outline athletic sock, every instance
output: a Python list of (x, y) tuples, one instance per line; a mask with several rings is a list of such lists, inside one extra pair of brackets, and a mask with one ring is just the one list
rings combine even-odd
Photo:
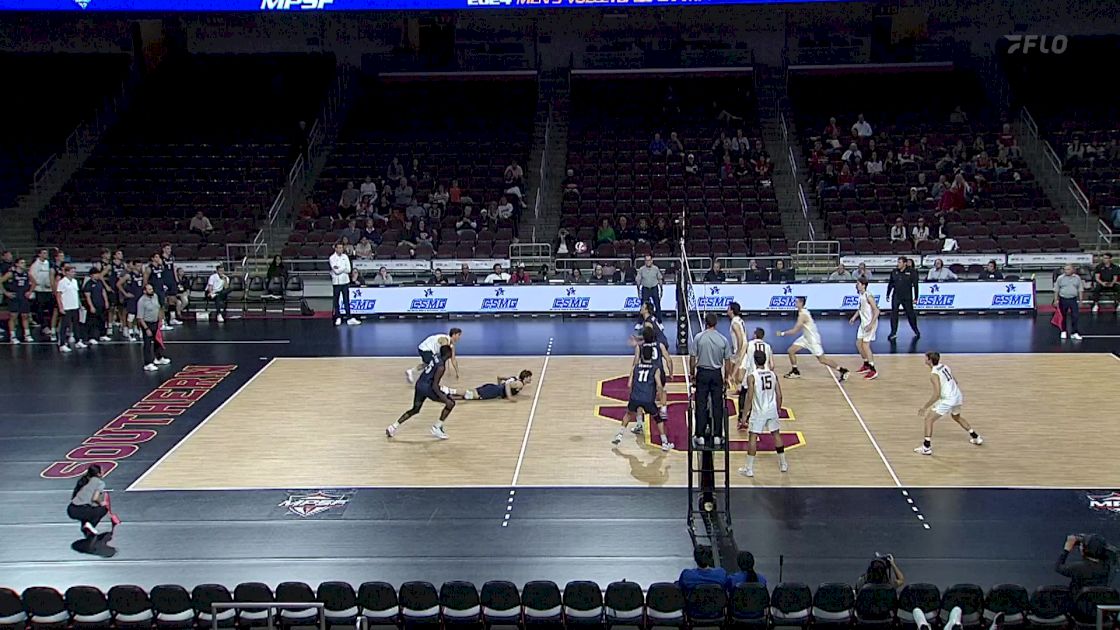
[(399, 421), (395, 421), (391, 426), (394, 430), (399, 428), (401, 425)]
[(477, 398), (477, 394), (472, 390), (468, 389), (464, 394), (464, 398), (467, 400), (473, 400)]
[(442, 430), (443, 428), (444, 423), (443, 419), (441, 419), (437, 421), (435, 425), (438, 429)]
[(747, 464), (746, 466), (748, 469), (753, 467), (755, 460), (755, 456), (751, 455), (747, 455)]
[(786, 456), (784, 452), (778, 452), (778, 457), (780, 464), (784, 465), (787, 464)]
[(616, 437), (617, 437), (621, 438), (625, 429), (625, 427), (623, 427), (619, 429), (616, 435)]
[(669, 443), (668, 440), (667, 436), (663, 431), (660, 436), (661, 444), (665, 445)]
[(875, 370), (875, 366), (874, 362), (866, 362), (866, 364), (870, 369)]
[(923, 441), (923, 446), (926, 448), (931, 448), (931, 439), (926, 437)]

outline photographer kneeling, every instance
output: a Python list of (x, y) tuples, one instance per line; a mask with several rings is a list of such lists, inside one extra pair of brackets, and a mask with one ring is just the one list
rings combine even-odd
[[(1111, 568), (1108, 545), (1103, 537), (1096, 534), (1067, 536), (1063, 550), (1058, 559), (1055, 569), (1058, 573), (1070, 579), (1070, 593), (1076, 595), (1082, 588), (1094, 586), (1108, 586)], [(1069, 554), (1073, 549), (1080, 547), (1082, 559), (1070, 561)]]

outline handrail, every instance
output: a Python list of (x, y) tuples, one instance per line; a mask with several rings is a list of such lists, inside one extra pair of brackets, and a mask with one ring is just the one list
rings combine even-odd
[(1077, 182), (1071, 179), (1069, 183), (1069, 190), (1073, 195), (1076, 202), (1081, 208), (1083, 212), (1087, 214), (1089, 213), (1090, 203), (1087, 197)]
[(1062, 162), (1052, 147), (1049, 141), (1042, 141), (1042, 147), (1043, 153), (1049, 162), (1056, 175), (1061, 176), (1062, 174)]
[(1097, 231), (1098, 237), (1098, 245), (1102, 242), (1106, 243), (1110, 247), (1112, 246), (1115, 235), (1112, 229), (1105, 220), (1102, 218), (1098, 220), (1098, 227)]
[(1037, 138), (1040, 136), (1038, 126), (1033, 117), (1027, 108), (1023, 107), (1021, 111), (1021, 118), (1029, 131), (1031, 132), (1032, 137)]
[(1120, 611), (1120, 605), (1099, 604), (1096, 608), (1096, 630), (1103, 630), (1104, 612), (1116, 612)]
[(211, 605), (211, 626), (213, 630), (218, 630), (219, 626), (218, 612), (222, 610), (231, 609), (265, 609), (269, 611), (268, 622), (268, 629), (273, 630), (275, 621), (273, 610), (290, 609), (301, 610), (316, 609), (317, 613), (319, 630), (327, 630), (325, 604), (317, 602), (214, 602)]
[(807, 199), (802, 184), (798, 183), (798, 194), (803, 216), (807, 226), (807, 231), (810, 241), (816, 240), (815, 228), (809, 217), (809, 213)]
[(553, 115), (553, 106), (550, 100), (548, 107), (544, 137), (544, 146), (542, 152), (541, 161), (539, 167), (539, 174), (536, 188), (534, 204), (534, 216), (535, 220), (539, 220), (541, 200), (541, 191), (544, 187), (546, 174), (546, 163), (548, 159), (550, 142), (550, 138)]

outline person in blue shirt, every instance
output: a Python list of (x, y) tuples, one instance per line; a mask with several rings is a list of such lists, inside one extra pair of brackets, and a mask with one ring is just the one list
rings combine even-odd
[(739, 571), (728, 576), (726, 584), (726, 589), (732, 593), (739, 584), (748, 583), (759, 583), (767, 587), (767, 581), (765, 577), (754, 570), (755, 560), (753, 554), (748, 551), (739, 551), (737, 558), (737, 564)]
[(691, 590), (703, 584), (716, 584), (722, 587), (727, 583), (727, 573), (722, 567), (714, 567), (714, 557), (711, 547), (705, 546), (699, 546), (694, 551), (694, 557), (697, 567), (692, 569), (686, 569), (681, 572), (678, 582), (683, 594), (687, 597)]

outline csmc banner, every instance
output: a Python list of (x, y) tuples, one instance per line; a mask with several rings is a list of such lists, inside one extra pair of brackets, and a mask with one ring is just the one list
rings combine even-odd
[[(388, 287), (351, 289), (350, 307), (354, 314), (369, 315), (411, 314), (570, 313), (577, 314), (636, 313), (640, 305), (636, 289), (631, 286), (605, 285), (504, 285), (467, 287)], [(858, 301), (854, 283), (820, 283), (816, 284), (694, 284), (691, 308), (704, 311), (725, 311), (731, 302), (738, 302), (745, 312), (786, 312), (795, 310), (794, 300), (798, 296), (806, 296), (809, 310), (854, 310)], [(916, 305), (919, 310), (937, 311), (942, 310), (1027, 310), (1036, 307), (1033, 282), (950, 282), (946, 283), (922, 283)], [(675, 311), (677, 307), (675, 286), (666, 285), (661, 302), (662, 310)], [(886, 302), (886, 283), (872, 282), (868, 288), (883, 306)]]
[[(739, 4), (770, 4), (780, 2), (787, 3), (791, 0), (0, 0), (0, 11), (61, 11), (112, 12), (270, 12), (299, 13), (334, 11), (422, 10), (449, 10), (550, 9), (641, 7), (693, 6)], [(820, 2), (834, 2), (838, 0), (792, 0), (799, 3)]]

